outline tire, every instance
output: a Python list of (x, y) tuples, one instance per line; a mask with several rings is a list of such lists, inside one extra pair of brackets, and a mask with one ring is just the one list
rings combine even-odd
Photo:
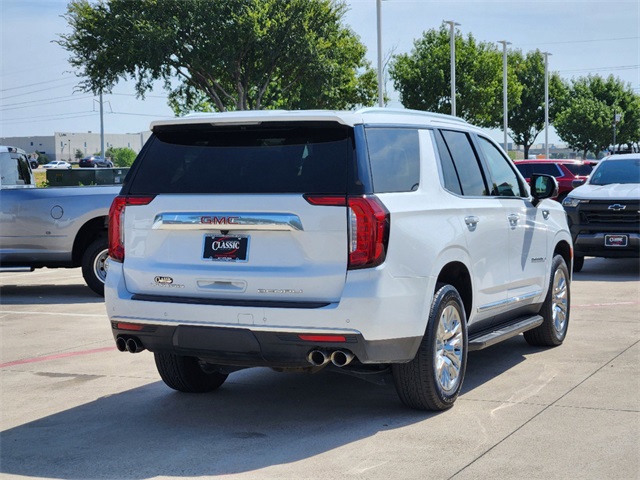
[(415, 358), (408, 363), (392, 365), (392, 371), (396, 390), (403, 404), (413, 409), (439, 411), (451, 408), (458, 396), (462, 386), (466, 368), (468, 343), (466, 317), (462, 300), (456, 289), (450, 285), (438, 285), (431, 307), (426, 331)]
[(566, 336), (569, 322), (570, 310), (570, 278), (567, 266), (562, 256), (556, 255), (553, 259), (551, 271), (551, 276), (547, 295), (539, 313), (543, 318), (543, 323), (534, 329), (524, 332), (524, 338), (530, 345), (537, 346), (557, 346), (563, 343)]
[(584, 263), (584, 257), (582, 256), (574, 256), (573, 263), (573, 272), (576, 273), (581, 271), (583, 267)]
[(96, 293), (101, 296), (104, 296), (104, 285), (107, 273), (106, 264), (106, 260), (108, 256), (108, 240), (106, 236), (100, 236), (91, 243), (86, 249), (82, 257), (82, 271), (83, 277), (87, 285)]
[(197, 357), (181, 356), (169, 353), (154, 353), (156, 366), (159, 373), (162, 379), (166, 385), (175, 390), (187, 393), (204, 393), (212, 391), (221, 386), (229, 375), (213, 371), (207, 373), (202, 367)]

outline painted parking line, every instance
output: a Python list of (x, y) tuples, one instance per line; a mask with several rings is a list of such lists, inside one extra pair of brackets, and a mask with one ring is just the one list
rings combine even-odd
[(45, 356), (29, 358), (0, 364), (0, 368), (3, 368), (20, 365), (47, 361), (59, 359), (84, 355), (87, 355), (117, 350), (115, 346), (109, 346), (111, 347), (106, 347), (95, 349), (80, 351), (63, 353)]
[(61, 316), (84, 317), (95, 317), (106, 318), (108, 314), (89, 314), (91, 313), (84, 314), (72, 313), (56, 312), (34, 311), (20, 311), (0, 310), (0, 314), (9, 314), (32, 315), (40, 315)]
[(617, 306), (630, 305), (640, 305), (640, 301), (633, 301), (631, 302), (618, 302), (600, 303), (571, 305), (571, 308), (580, 308), (601, 307)]

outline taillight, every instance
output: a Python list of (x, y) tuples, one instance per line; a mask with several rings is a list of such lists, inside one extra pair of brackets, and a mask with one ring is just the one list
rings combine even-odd
[(109, 244), (109, 255), (112, 260), (122, 263), (125, 255), (124, 244), (124, 212), (126, 206), (147, 205), (156, 197), (152, 196), (117, 196), (112, 202), (109, 213), (109, 228), (108, 232)]
[(390, 224), (390, 213), (376, 197), (370, 196), (348, 197), (349, 217), (349, 269), (354, 269), (376, 267), (385, 261), (388, 243)]
[(348, 206), (348, 248), (349, 256), (348, 269), (356, 269), (376, 267), (384, 262), (388, 244), (390, 225), (390, 214), (377, 197), (373, 196), (354, 196), (344, 197), (340, 196), (304, 195), (305, 199), (312, 205), (335, 206)]

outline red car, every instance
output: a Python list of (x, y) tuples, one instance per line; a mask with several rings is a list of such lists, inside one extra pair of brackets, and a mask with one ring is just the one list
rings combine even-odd
[(540, 159), (530, 159), (528, 160), (515, 160), (515, 165), (528, 182), (533, 173), (553, 175), (558, 182), (559, 190), (557, 201), (561, 202), (573, 188), (573, 180), (586, 180), (597, 162), (585, 160), (562, 160)]

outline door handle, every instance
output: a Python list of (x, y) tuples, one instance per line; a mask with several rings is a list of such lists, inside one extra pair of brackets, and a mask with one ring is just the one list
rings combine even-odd
[(517, 226), (520, 216), (517, 214), (510, 214), (509, 216), (508, 214), (508, 219), (511, 226), (513, 227)]
[(474, 231), (479, 221), (479, 218), (475, 216), (468, 216), (463, 220), (465, 220), (465, 224), (466, 224), (470, 231)]

